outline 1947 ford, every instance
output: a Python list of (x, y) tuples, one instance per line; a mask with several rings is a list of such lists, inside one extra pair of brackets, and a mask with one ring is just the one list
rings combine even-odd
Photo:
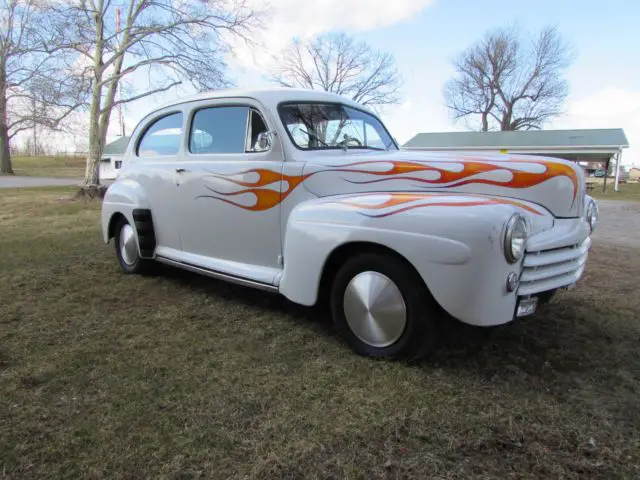
[(546, 301), (558, 289), (573, 286), (583, 273), (598, 212), (596, 202), (586, 194), (581, 167), (560, 159), (530, 156), (422, 153), (402, 151), (377, 116), (351, 101), (333, 94), (306, 90), (278, 89), (259, 91), (221, 91), (202, 94), (163, 106), (146, 116), (133, 132), (118, 179), (108, 188), (102, 208), (102, 227), (105, 243), (113, 237), (120, 266), (127, 273), (141, 273), (156, 261), (241, 284), (279, 293), (303, 306), (328, 301), (337, 326), (355, 352), (372, 356), (420, 356), (435, 344), (435, 321), (445, 312), (465, 323), (480, 326), (494, 326), (534, 312), (539, 301)]

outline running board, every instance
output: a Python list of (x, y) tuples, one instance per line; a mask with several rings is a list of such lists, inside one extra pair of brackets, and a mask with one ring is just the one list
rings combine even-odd
[(193, 272), (217, 279), (240, 285), (271, 292), (278, 292), (278, 287), (248, 279), (227, 274), (197, 266), (156, 255), (155, 260), (161, 263)]

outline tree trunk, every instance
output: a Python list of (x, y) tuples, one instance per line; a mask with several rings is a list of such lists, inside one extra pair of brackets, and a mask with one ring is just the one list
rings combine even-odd
[(503, 113), (501, 121), (501, 131), (509, 131), (513, 130), (512, 125), (513, 109), (512, 105), (507, 105), (506, 107), (506, 111)]
[(85, 177), (81, 185), (84, 189), (99, 185), (99, 180), (98, 165), (103, 152), (104, 144), (104, 140), (100, 130), (100, 117), (102, 102), (102, 87), (101, 83), (104, 71), (103, 56), (104, 44), (103, 1), (100, 1), (94, 17), (96, 33), (96, 42), (94, 47), (93, 64), (93, 79), (94, 83), (92, 90), (89, 118), (88, 153), (86, 161)]
[(6, 101), (5, 96), (5, 90), (3, 85), (0, 85), (0, 173), (5, 174), (13, 174), (9, 145), (9, 139), (7, 121)]
[(0, 173), (5, 174), (13, 174), (12, 163), (11, 164), (8, 133), (6, 123), (4, 120), (0, 126)]
[(487, 132), (488, 130), (488, 114), (486, 113), (482, 113), (482, 132)]
[(98, 174), (98, 166), (103, 150), (103, 145), (99, 127), (100, 93), (96, 87), (93, 93), (90, 113), (89, 118), (88, 153), (86, 160), (85, 176), (82, 185), (85, 186), (93, 186), (98, 185), (99, 181)]

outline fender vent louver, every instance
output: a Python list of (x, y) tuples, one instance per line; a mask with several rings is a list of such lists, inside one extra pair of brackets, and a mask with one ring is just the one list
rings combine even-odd
[(134, 209), (132, 214), (134, 219), (139, 242), (141, 256), (145, 258), (149, 258), (153, 257), (156, 244), (156, 241), (151, 212), (149, 209)]

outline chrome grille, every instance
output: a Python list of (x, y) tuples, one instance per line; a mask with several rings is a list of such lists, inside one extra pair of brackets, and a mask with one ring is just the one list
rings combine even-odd
[(523, 269), (518, 290), (518, 295), (525, 296), (550, 290), (569, 285), (577, 281), (583, 273), (591, 243), (590, 237), (586, 239), (580, 244), (548, 250), (526, 252), (523, 264)]

